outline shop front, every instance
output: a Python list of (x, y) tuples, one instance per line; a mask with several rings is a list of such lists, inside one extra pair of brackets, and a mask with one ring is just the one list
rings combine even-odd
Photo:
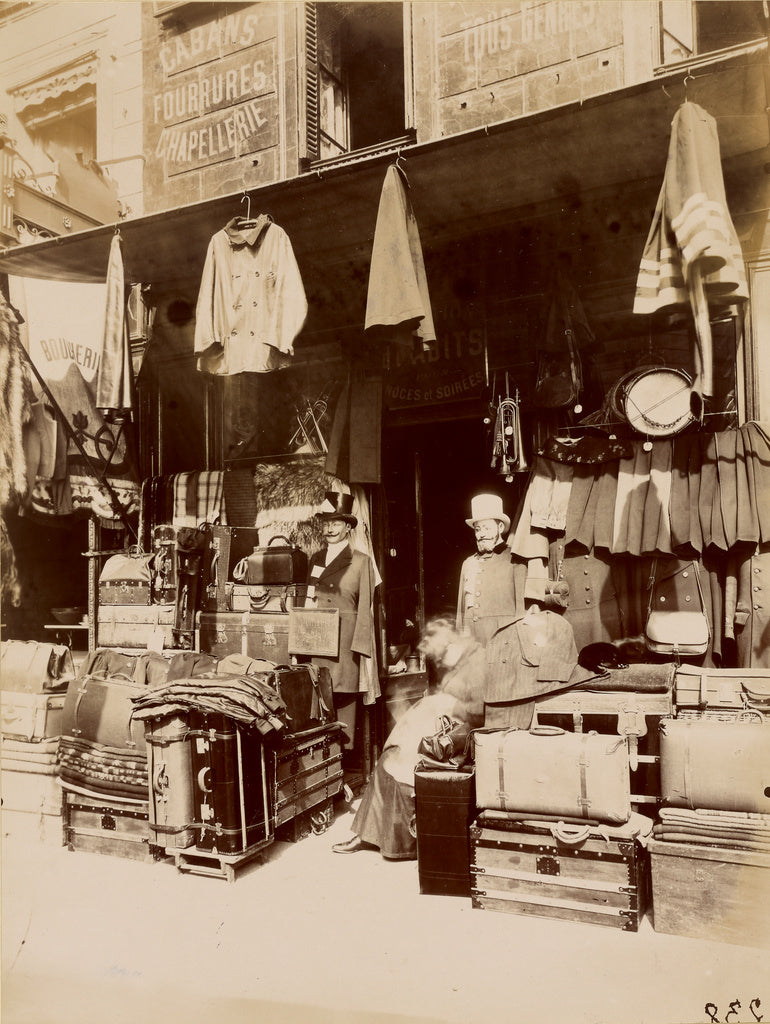
[[(767, 435), (756, 423), (767, 411), (757, 375), (766, 326), (746, 304), (747, 287), (739, 282), (705, 309), (706, 325), (683, 304), (641, 308), (639, 270), (664, 175), (672, 118), (689, 100), (679, 74), (425, 143), (406, 142), (381, 152), (154, 213), (118, 224), (127, 284), (138, 285), (154, 316), (146, 345), (135, 347), (138, 541), (149, 552), (163, 503), (178, 501), (181, 477), (185, 483), (184, 529), (208, 520), (236, 531), (257, 531), (256, 547), (283, 535), (312, 559), (322, 545), (317, 518), (327, 491), (350, 493), (360, 544), (381, 580), (372, 603), (369, 697), (353, 742), (359, 774), (368, 777), (392, 723), (436, 682), (415, 644), (430, 619), (456, 616), (461, 566), (476, 544), (468, 523), (473, 495), (495, 494), (513, 524), (507, 546), (526, 571), (528, 601), (560, 614), (573, 630), (576, 653), (592, 647), (599, 661), (581, 666), (601, 675), (601, 645), (628, 655), (635, 643), (649, 692), (576, 704), (564, 699), (540, 711), (560, 724), (600, 718), (631, 742), (636, 804), (660, 802), (655, 720), (671, 710), (670, 682), (660, 690), (661, 666), (688, 660), (702, 669), (766, 668), (765, 619), (757, 583), (769, 537), (765, 511)], [(297, 315), (298, 294), (286, 304), (296, 318), (283, 365), (221, 372), (201, 363), (202, 294), (213, 240), (235, 217), (256, 224), (265, 213), (289, 240), (308, 310)], [(699, 70), (696, 103), (719, 123), (721, 173), (752, 286), (761, 278), (767, 245), (767, 119), (764, 98), (764, 49), (717, 59)], [(367, 328), (382, 185), (397, 175), (418, 227), (435, 337), (420, 338), (411, 320)], [(83, 285), (104, 279), (115, 225), (3, 252), (0, 272)], [(656, 600), (705, 624), (706, 637), (645, 636)], [(226, 611), (198, 606), (200, 628), (183, 623), (196, 653), (217, 653), (202, 639), (207, 616)], [(158, 144), (164, 158), (179, 160), (181, 141), (165, 127)], [(205, 142), (209, 158), (228, 138), (210, 126)], [(89, 616), (99, 622), (98, 588), (92, 571)], [(171, 117), (172, 103), (161, 89), (156, 119)], [(204, 510), (203, 485), (218, 489), (219, 502)], [(214, 645), (226, 631), (222, 619), (210, 630)], [(259, 127), (253, 103), (243, 125)]]

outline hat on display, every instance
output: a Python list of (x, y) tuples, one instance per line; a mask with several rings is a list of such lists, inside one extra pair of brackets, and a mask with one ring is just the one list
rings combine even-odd
[(492, 494), (481, 494), (473, 497), (471, 501), (471, 516), (466, 520), (466, 524), (472, 527), (479, 521), (493, 519), (503, 524), (504, 531), (508, 531), (510, 527), (510, 519), (503, 511), (502, 497)]
[(357, 517), (352, 513), (353, 505), (353, 495), (328, 490), (325, 494), (325, 500), (316, 516), (323, 520), (340, 519), (355, 527), (358, 522)]

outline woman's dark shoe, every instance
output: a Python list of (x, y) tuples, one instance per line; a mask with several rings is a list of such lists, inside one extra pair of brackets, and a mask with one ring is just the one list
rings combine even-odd
[(359, 836), (355, 835), (350, 839), (341, 843), (335, 844), (331, 847), (334, 853), (349, 854), (357, 852), (363, 849), (372, 849), (371, 845), (364, 842)]

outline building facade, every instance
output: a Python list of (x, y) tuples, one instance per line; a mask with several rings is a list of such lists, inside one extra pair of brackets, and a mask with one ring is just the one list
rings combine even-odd
[[(393, 642), (404, 622), (446, 611), (456, 600), (457, 570), (472, 541), (464, 522), (472, 492), (499, 490), (512, 517), (519, 506), (535, 453), (549, 435), (600, 409), (615, 383), (637, 367), (675, 367), (692, 374), (691, 326), (686, 317), (640, 316), (633, 311), (639, 265), (662, 183), (674, 113), (690, 100), (716, 119), (726, 195), (749, 278), (750, 302), (713, 315), (715, 388), (711, 427), (723, 431), (770, 411), (770, 233), (768, 226), (767, 20), (762, 2), (557, 0), (498, 3), (265, 3), (104, 4), (104, 21), (81, 15), (77, 89), (45, 86), (57, 69), (43, 66), (54, 42), (33, 49), (34, 69), (18, 35), (45, 11), (11, 4), (3, 24), (7, 54), (3, 83), (20, 124), (40, 88), (61, 97), (95, 90), (99, 112), (94, 157), (116, 177), (124, 214), (66, 240), (5, 249), (0, 268), (5, 273), (102, 280), (112, 231), (119, 222), (128, 283), (144, 285), (156, 319), (139, 375), (139, 445), (142, 476), (242, 468), (303, 453), (302, 422), (309, 408), (324, 415), (320, 431), (328, 441), (338, 396), (359, 390), (377, 422), (351, 437), (377, 453), (346, 481), (364, 487), (370, 500), (378, 561), (385, 581), (383, 638)], [(310, 307), (289, 368), (259, 381), (260, 426), (250, 450), (232, 459), (232, 382), (200, 373), (193, 348), (196, 304), (209, 240), (233, 218), (265, 213), (288, 233)], [(437, 336), (421, 351), (364, 332), (371, 255), (383, 178), (394, 162), (404, 176), (420, 235)], [(564, 295), (581, 333), (581, 401), (555, 412), (538, 404), (546, 351), (554, 349), (550, 312)], [(525, 458), (508, 475), (492, 462), (489, 413), (504, 396), (518, 401)], [(49, 20), (50, 39), (67, 37)]]

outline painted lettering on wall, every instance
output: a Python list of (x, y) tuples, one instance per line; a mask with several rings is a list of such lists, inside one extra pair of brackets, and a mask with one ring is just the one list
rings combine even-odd
[(484, 329), (475, 328), (441, 331), (439, 339), (430, 342), (426, 352), (414, 352), (400, 345), (393, 346), (389, 353), (389, 362), (385, 369), (385, 396), (388, 407), (392, 409), (411, 405), (451, 401), (470, 397), (486, 384), (486, 375), (483, 363), (485, 344)]
[(246, 143), (268, 123), (268, 119), (259, 103), (253, 100), (242, 105), (212, 124), (195, 127), (188, 124), (163, 129), (156, 148), (156, 156), (165, 158), (170, 163), (185, 164), (197, 162), (211, 162), (211, 158), (232, 156), (242, 151), (241, 143)]
[(596, 21), (596, 0), (586, 0), (579, 2), (572, 0), (554, 0), (548, 3), (538, 3), (533, 0), (522, 0), (520, 14), (513, 18), (511, 9), (506, 9), (496, 14), (494, 18), (478, 16), (464, 20), (460, 26), (466, 33), (464, 43), (464, 59), (466, 64), (475, 63), (479, 58), (509, 51), (515, 47), (554, 39), (582, 29), (590, 28)]
[(238, 66), (203, 74), (197, 79), (171, 85), (154, 96), (154, 119), (156, 123), (178, 122), (187, 118), (198, 117), (222, 106), (229, 105), (266, 92), (268, 81), (264, 60), (244, 61)]
[(50, 362), (61, 360), (70, 360), (93, 374), (98, 368), (100, 359), (99, 353), (89, 346), (78, 342), (73, 342), (66, 338), (40, 338), (39, 345), (46, 360)]
[(185, 33), (181, 33), (160, 47), (158, 54), (165, 75), (171, 75), (187, 68), (221, 56), (223, 49), (234, 48), (243, 49), (252, 45), (265, 36), (259, 33), (259, 17), (256, 12), (230, 14), (207, 25), (198, 26)]
[(162, 162), (164, 176), (174, 175), (235, 159), (275, 146), (279, 140), (276, 52), (277, 15), (275, 5), (265, 2), (220, 17), (166, 37), (158, 48), (154, 64), (156, 87), (145, 100), (145, 111), (155, 157)]

